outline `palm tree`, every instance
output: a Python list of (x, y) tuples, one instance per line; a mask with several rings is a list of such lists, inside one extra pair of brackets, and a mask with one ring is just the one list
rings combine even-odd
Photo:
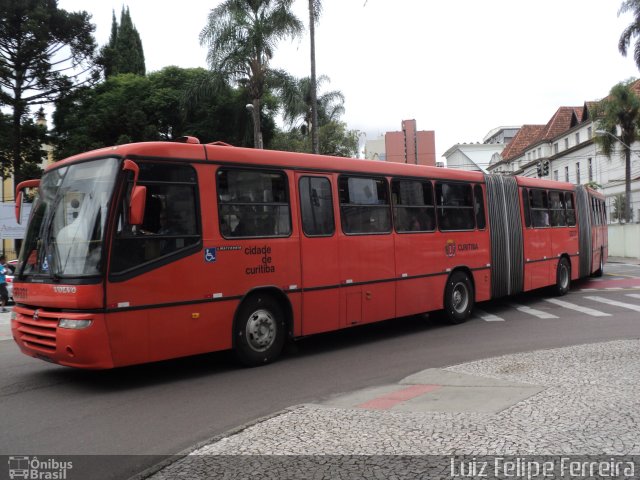
[(312, 148), (312, 153), (319, 153), (318, 113), (317, 92), (317, 87), (315, 49), (315, 25), (321, 12), (321, 0), (308, 0), (309, 4), (309, 20), (310, 38), (311, 82), (310, 88), (311, 106), (311, 126)]
[[(326, 92), (315, 98), (317, 107), (315, 111), (315, 123), (314, 121), (313, 102), (314, 98), (311, 78), (307, 77), (297, 79), (282, 75), (278, 84), (278, 89), (281, 96), (283, 120), (293, 127), (299, 127), (302, 134), (307, 135), (314, 131), (314, 126), (319, 127), (333, 121), (337, 121), (344, 112), (344, 95), (338, 90)], [(318, 88), (330, 80), (328, 76), (322, 75), (317, 80)]]
[(640, 70), (640, 0), (624, 0), (618, 12), (618, 16), (632, 10), (634, 16), (633, 21), (630, 25), (625, 28), (620, 37), (618, 47), (621, 54), (626, 57), (632, 38), (637, 37), (634, 48), (634, 61)]
[(610, 157), (617, 143), (622, 145), (625, 157), (625, 202), (624, 211), (627, 224), (632, 220), (631, 203), (631, 145), (640, 138), (640, 100), (633, 87), (640, 84), (632, 79), (615, 85), (611, 90), (609, 96), (602, 100), (596, 105), (594, 113), (597, 124), (597, 129), (606, 132), (606, 134), (594, 137), (597, 144), (601, 147), (604, 154)]
[(207, 24), (200, 33), (200, 44), (208, 47), (207, 60), (215, 76), (220, 80), (235, 82), (246, 87), (252, 101), (251, 107), (254, 132), (254, 148), (261, 148), (261, 127), (260, 118), (261, 102), (265, 92), (265, 87), (269, 74), (269, 62), (273, 57), (277, 43), (284, 38), (299, 36), (303, 29), (302, 23), (291, 11), (292, 0), (225, 0), (219, 5), (210, 11)]

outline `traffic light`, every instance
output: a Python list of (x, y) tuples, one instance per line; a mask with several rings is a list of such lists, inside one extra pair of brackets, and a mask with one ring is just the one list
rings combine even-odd
[(538, 162), (537, 165), (537, 176), (540, 177), (542, 176), (542, 167), (541, 162)]
[(544, 176), (548, 176), (549, 174), (549, 170), (550, 164), (549, 160), (547, 160), (543, 162), (543, 174)]

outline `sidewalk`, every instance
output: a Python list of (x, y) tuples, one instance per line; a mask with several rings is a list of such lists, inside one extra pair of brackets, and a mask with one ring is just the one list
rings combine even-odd
[(8, 312), (0, 312), (0, 341), (12, 339), (11, 332), (11, 327), (10, 322), (11, 312), (13, 305), (9, 305), (5, 308), (7, 308)]
[[(141, 477), (156, 480), (179, 478), (231, 478), (235, 475), (259, 475), (253, 478), (332, 478), (335, 470), (366, 460), (366, 468), (372, 469), (369, 475), (356, 478), (432, 478), (415, 472), (433, 471), (433, 458), (428, 466), (424, 463), (427, 455), (596, 455), (619, 456), (640, 455), (640, 340), (632, 339), (502, 356), (440, 369), (429, 369), (407, 377), (398, 383), (346, 394), (317, 404), (299, 405), (206, 442), (160, 470), (150, 471)], [(436, 457), (440, 469), (433, 479), (450, 477), (450, 458)], [(640, 457), (636, 457), (636, 474), (640, 472)]]
[(609, 256), (607, 259), (607, 263), (623, 263), (636, 265), (640, 265), (640, 258), (628, 257), (623, 257)]

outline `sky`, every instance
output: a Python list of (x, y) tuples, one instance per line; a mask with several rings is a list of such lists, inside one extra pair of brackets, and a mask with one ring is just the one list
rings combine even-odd
[[(362, 139), (373, 140), (388, 131), (400, 131), (402, 119), (416, 119), (418, 130), (435, 130), (437, 160), (454, 144), (481, 142), (487, 133), (496, 127), (529, 124), (546, 124), (560, 106), (576, 106), (605, 97), (614, 84), (640, 74), (631, 57), (622, 57), (617, 47), (621, 32), (632, 20), (632, 14), (617, 15), (621, 0), (456, 0), (324, 0), (322, 14), (316, 29), (316, 73), (330, 77), (324, 90), (340, 90), (345, 96), (345, 113), (342, 118), (349, 128), (363, 132)], [(59, 7), (69, 11), (87, 10), (92, 16), (97, 43), (102, 46), (108, 42), (113, 10), (118, 20), (123, 5), (129, 7), (132, 19), (142, 39), (147, 71), (157, 71), (168, 65), (183, 67), (206, 67), (206, 48), (199, 45), (199, 34), (206, 23), (208, 13), (221, 1), (183, 0), (178, 2), (162, 0), (58, 0)], [(306, 38), (281, 41), (272, 64), (298, 77), (310, 76), (309, 42)], [(308, 23), (307, 0), (294, 0), (294, 11), (304, 23)]]

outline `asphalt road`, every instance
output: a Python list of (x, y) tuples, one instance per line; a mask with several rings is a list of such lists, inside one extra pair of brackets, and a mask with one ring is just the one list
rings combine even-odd
[(303, 339), (290, 348), (279, 362), (264, 367), (248, 369), (238, 367), (229, 353), (220, 353), (167, 362), (103, 372), (88, 372), (52, 365), (23, 356), (11, 340), (0, 342), (0, 455), (124, 455), (120, 457), (86, 457), (84, 461), (94, 464), (92, 479), (125, 478), (155, 463), (161, 456), (174, 454), (237, 426), (295, 404), (316, 401), (351, 390), (393, 382), (419, 370), (450, 365), (503, 354), (615, 339), (640, 337), (640, 315), (633, 305), (640, 310), (640, 266), (610, 264), (602, 281), (578, 282), (562, 301), (610, 315), (596, 316), (548, 301), (555, 297), (543, 290), (479, 305), (474, 318), (462, 325), (448, 326), (426, 317), (413, 317)]

